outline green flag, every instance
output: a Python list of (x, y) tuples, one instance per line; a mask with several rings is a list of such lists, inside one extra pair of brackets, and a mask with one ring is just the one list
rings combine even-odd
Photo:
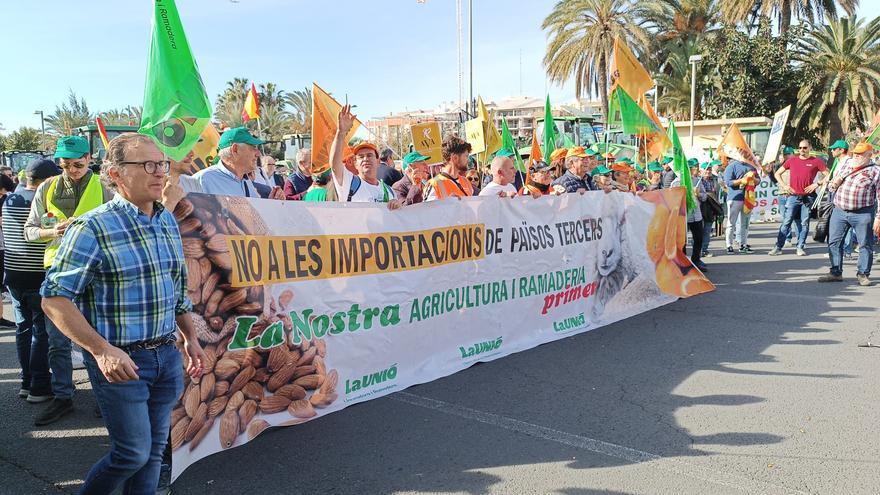
[(865, 139), (865, 141), (875, 147), (880, 146), (880, 125), (879, 123)]
[(516, 146), (513, 138), (511, 134), (507, 123), (506, 118), (502, 117), (502, 125), (501, 142), (502, 140), (501, 148), (509, 150), (514, 153), (514, 164), (516, 169), (524, 174), (526, 171), (524, 164)]
[(616, 87), (609, 100), (608, 125), (609, 129), (612, 125), (620, 125), (624, 133), (639, 136), (656, 133), (663, 131), (657, 125), (622, 88)]
[(174, 0), (154, 0), (155, 8), (141, 123), (138, 132), (152, 137), (161, 151), (174, 160), (182, 160), (197, 142), (201, 134), (210, 121), (211, 107), (204, 86), (184, 32)]
[(564, 145), (566, 148), (570, 148), (575, 147), (575, 143), (574, 142), (569, 136), (567, 133), (563, 133), (563, 141)]
[(543, 139), (544, 143), (543, 150), (543, 156), (548, 158), (555, 151), (556, 129), (551, 110), (549, 95), (547, 95), (545, 104), (544, 127)]
[(672, 168), (680, 179), (680, 185), (686, 189), (686, 198), (687, 212), (690, 213), (696, 206), (694, 198), (691, 176), (686, 157), (674, 123), (670, 118), (668, 132), (668, 136), (672, 144), (672, 155), (673, 157)]

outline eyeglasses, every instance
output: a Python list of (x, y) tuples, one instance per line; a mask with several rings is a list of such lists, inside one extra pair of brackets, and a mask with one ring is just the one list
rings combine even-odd
[(162, 160), (160, 161), (125, 161), (117, 163), (120, 165), (141, 165), (147, 174), (155, 174), (161, 168), (163, 174), (167, 174), (170, 169), (170, 161), (166, 160)]
[(800, 150), (807, 150), (810, 148), (808, 147), (799, 147)]
[(61, 165), (59, 166), (63, 169), (66, 169), (71, 167), (79, 169), (86, 168), (89, 164), (85, 162), (68, 162)]

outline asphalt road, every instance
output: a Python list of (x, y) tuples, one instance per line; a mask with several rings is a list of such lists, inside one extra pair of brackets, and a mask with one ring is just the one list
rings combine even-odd
[[(681, 301), (612, 325), (471, 368), (455, 375), (344, 410), (307, 424), (269, 431), (249, 444), (210, 457), (188, 469), (174, 485), (174, 494), (438, 494), (714, 494), (765, 493), (880, 494), (880, 446), (876, 429), (880, 423), (880, 349), (856, 347), (869, 339), (880, 344), (880, 286), (864, 288), (856, 286), (853, 262), (845, 266), (846, 283), (820, 286), (814, 279), (828, 269), (822, 246), (808, 246), (809, 257), (795, 257), (791, 248), (781, 258), (766, 257), (776, 226), (756, 225), (751, 243), (761, 254), (716, 256), (707, 260), (717, 292)], [(0, 415), (5, 423), (0, 433), (0, 493), (74, 493), (91, 464), (108, 449), (106, 431), (92, 413), (94, 402), (83, 371), (74, 415), (44, 429), (31, 426), (34, 415), (42, 408), (15, 398), (18, 385), (13, 330), (0, 331)], [(715, 253), (723, 242), (714, 238)]]

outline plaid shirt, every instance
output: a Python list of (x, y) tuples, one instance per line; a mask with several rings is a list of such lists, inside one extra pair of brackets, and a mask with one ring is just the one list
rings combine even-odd
[[(845, 178), (843, 182), (836, 190), (833, 201), (836, 206), (844, 210), (850, 211), (874, 205), (880, 202), (880, 166), (875, 165), (863, 169)], [(850, 173), (856, 161), (848, 158), (834, 176), (842, 176)], [(880, 210), (878, 210), (876, 218), (880, 218)]]
[(62, 296), (69, 299), (77, 305), (89, 323), (111, 344), (119, 346), (157, 338), (175, 331), (176, 316), (191, 311), (192, 305), (186, 294), (186, 271), (181, 239), (175, 218), (158, 203), (151, 219), (131, 203), (117, 194), (111, 201), (75, 220), (65, 232), (54, 264), (48, 271), (40, 293), (44, 297)]

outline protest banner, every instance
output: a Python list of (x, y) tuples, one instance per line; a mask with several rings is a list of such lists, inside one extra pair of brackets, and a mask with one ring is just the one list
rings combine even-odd
[(309, 203), (191, 194), (175, 210), (182, 234), (188, 272), (188, 291), (194, 305), (193, 322), (207, 357), (206, 374), (197, 380), (187, 380), (180, 405), (173, 410), (171, 437), (174, 477), (200, 458), (249, 441), (270, 426), (293, 425), (465, 369), (477, 362), (491, 360), (599, 327), (715, 287), (682, 254), (686, 231), (684, 189), (675, 188), (636, 196), (632, 194), (593, 192), (538, 198), (475, 198), (419, 204), (391, 212), (383, 205), (360, 203)]
[(778, 195), (778, 186), (765, 176), (760, 181), (755, 190), (756, 203), (750, 214), (750, 222), (754, 223), (763, 222), (776, 222), (781, 221), (782, 216), (780, 204), (780, 199)]
[(775, 114), (769, 136), (765, 153), (762, 160), (763, 165), (769, 164), (777, 159), (782, 142), (785, 128), (789, 115), (791, 106), (789, 105)]
[(429, 156), (428, 165), (433, 165), (443, 163), (442, 154), (442, 136), (439, 122), (425, 122), (411, 125), (411, 130), (412, 138), (415, 150), (425, 156)]

